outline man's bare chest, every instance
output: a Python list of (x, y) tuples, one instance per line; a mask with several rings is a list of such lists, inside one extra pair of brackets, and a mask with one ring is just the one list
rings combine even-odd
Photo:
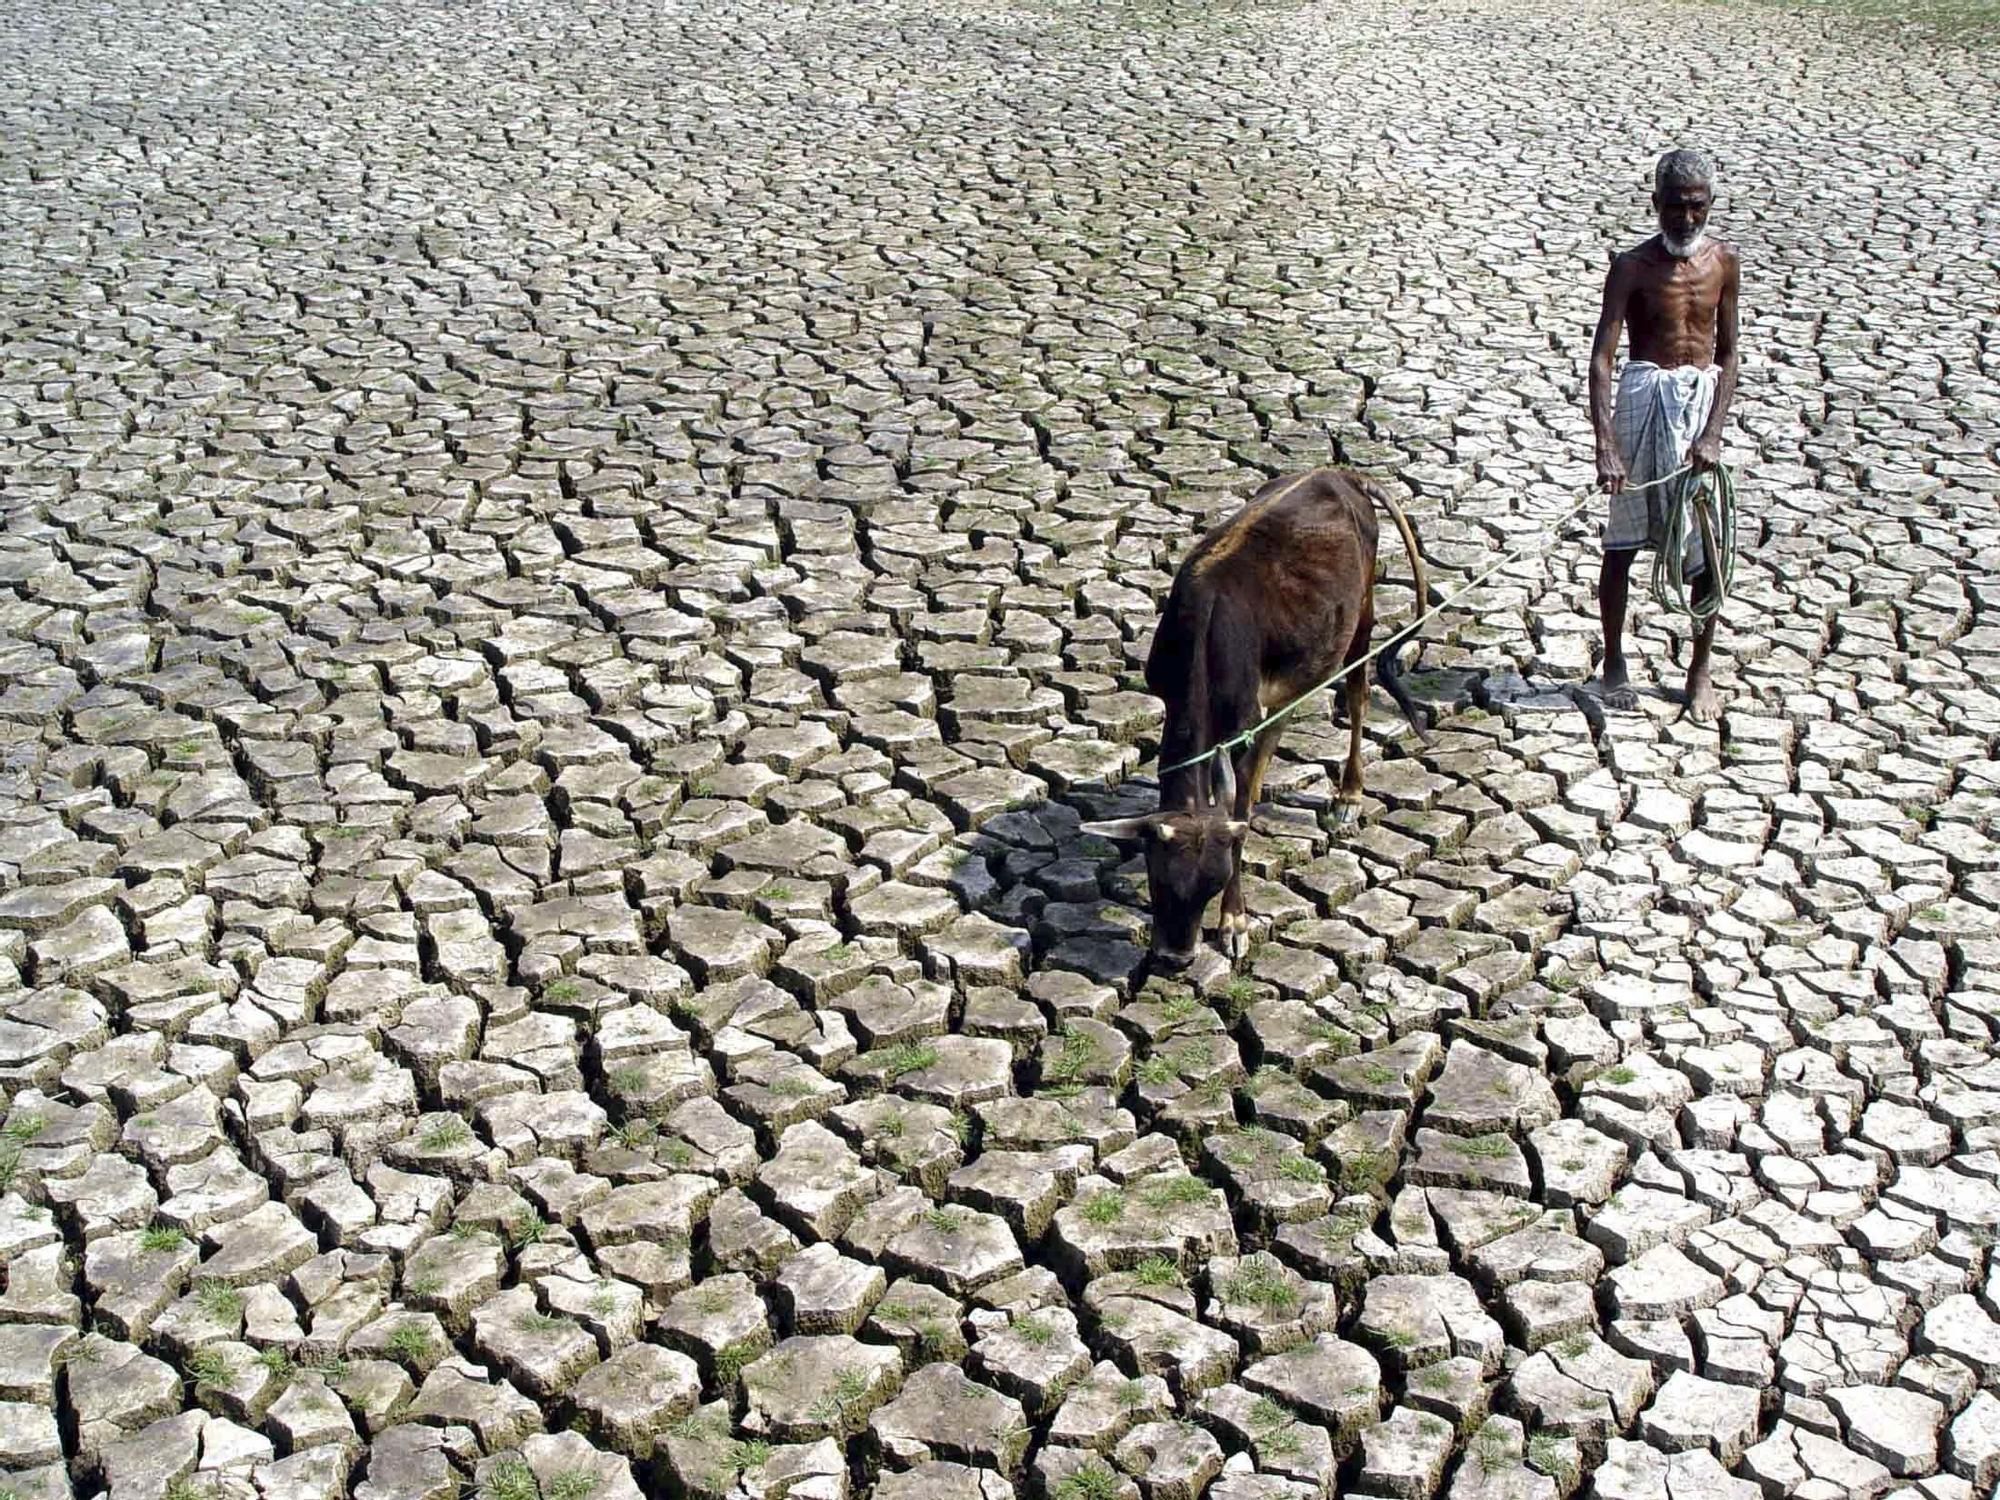
[(1633, 287), (1629, 305), (1631, 322), (1661, 329), (1692, 332), (1713, 330), (1721, 297), (1723, 277), (1715, 271), (1675, 268), (1644, 279)]

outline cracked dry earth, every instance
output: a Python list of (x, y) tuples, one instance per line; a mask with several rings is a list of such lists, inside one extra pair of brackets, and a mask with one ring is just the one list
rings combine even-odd
[[(0, 38), (0, 1253), (0, 1490), (8, 1500), (615, 1500), (646, 1495), (933, 1500), (1316, 1497), (1662, 1500), (1986, 1495), (2000, 1472), (2000, 846), (1996, 473), (1994, 54), (1973, 40), (1740, 5), (1119, 8), (1091, 5), (358, 6), (302, 3), (21, 9)], [(1340, 459), (1403, 488), (1445, 587), (1540, 534), (1590, 474), (1582, 365), (1608, 251), (1644, 233), (1644, 171), (1682, 139), (1722, 154), (1721, 226), (1746, 252), (1746, 378), (1729, 439), (1748, 509), (1741, 583), (1722, 632), (1720, 730), (1683, 724), (1663, 694), (1607, 716), (1592, 696), (1594, 545), (1582, 522), (1428, 631), (1421, 691), (1445, 716), (1427, 750), (1377, 705), (1362, 822), (1331, 826), (1342, 738), (1320, 707), (1290, 733), (1249, 848), (1258, 943), (1244, 968), (1139, 985), (1143, 872), (1077, 823), (1149, 808), (1158, 705), (1138, 688), (1150, 625), (1178, 557), (1267, 474)], [(1648, 669), (1672, 680), (1676, 643), (1656, 615), (1638, 635)]]

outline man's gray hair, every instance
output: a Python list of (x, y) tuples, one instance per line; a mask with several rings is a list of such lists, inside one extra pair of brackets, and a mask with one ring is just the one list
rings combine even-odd
[(1714, 190), (1714, 164), (1709, 156), (1697, 150), (1683, 148), (1669, 151), (1658, 160), (1654, 175), (1654, 192), (1661, 195), (1671, 188), (1705, 187)]

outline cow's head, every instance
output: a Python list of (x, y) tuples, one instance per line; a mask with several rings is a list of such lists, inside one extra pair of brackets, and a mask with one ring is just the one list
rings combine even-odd
[(1188, 966), (1197, 954), (1205, 909), (1226, 885), (1235, 866), (1239, 846), (1250, 825), (1231, 816), (1235, 801), (1234, 779), (1226, 752), (1215, 757), (1217, 794), (1206, 804), (1192, 799), (1185, 805), (1143, 816), (1082, 824), (1081, 833), (1144, 845), (1151, 907), (1150, 961), (1155, 968), (1172, 973)]

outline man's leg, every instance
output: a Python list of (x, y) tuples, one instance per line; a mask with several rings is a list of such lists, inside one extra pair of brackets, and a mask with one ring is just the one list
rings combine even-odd
[(1637, 694), (1629, 687), (1629, 676), (1623, 652), (1622, 638), (1625, 625), (1630, 574), (1636, 554), (1635, 548), (1604, 552), (1601, 567), (1598, 594), (1604, 650), (1601, 678), (1604, 702), (1609, 709), (1628, 710), (1637, 708)]
[[(1710, 673), (1710, 656), (1719, 612), (1702, 622), (1695, 636), (1685, 691), (1686, 714), (1690, 720), (1700, 723), (1714, 722), (1719, 716), (1720, 700), (1713, 686)], [(1689, 581), (1689, 596), (1700, 606), (1705, 607), (1709, 603), (1714, 585), (1713, 576), (1705, 571)]]

